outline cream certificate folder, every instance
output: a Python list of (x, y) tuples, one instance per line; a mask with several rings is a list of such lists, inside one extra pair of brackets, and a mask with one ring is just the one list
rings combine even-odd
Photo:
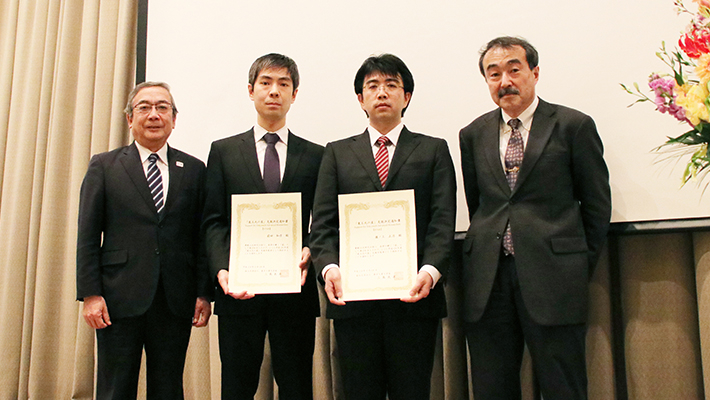
[(290, 293), (300, 292), (301, 271), (298, 266), (301, 258), (302, 245), (301, 193), (272, 193), (270, 194), (232, 195), (232, 207), (229, 272), (229, 290), (233, 292), (246, 291), (253, 294)]
[(409, 190), (376, 192), (344, 195), (338, 195), (340, 227), (340, 265), (342, 278), (343, 300), (347, 301), (358, 300), (396, 299), (408, 296), (414, 284), (418, 270), (417, 265), (417, 246), (414, 190)]

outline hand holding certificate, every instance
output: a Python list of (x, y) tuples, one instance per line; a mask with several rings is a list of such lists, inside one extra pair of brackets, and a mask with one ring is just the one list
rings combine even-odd
[(301, 193), (273, 193), (269, 194), (232, 195), (232, 217), (229, 272), (229, 292), (247, 292), (253, 294), (280, 293), (293, 293), (300, 292), (302, 271), (299, 267), (302, 257)]
[(417, 276), (417, 246), (414, 190), (403, 190), (343, 195), (338, 195), (340, 227), (340, 266), (342, 278), (343, 301), (409, 298)]

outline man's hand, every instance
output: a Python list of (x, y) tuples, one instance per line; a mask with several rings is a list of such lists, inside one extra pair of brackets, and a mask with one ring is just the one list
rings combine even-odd
[(89, 326), (95, 329), (101, 329), (105, 328), (111, 324), (110, 318), (105, 300), (102, 296), (97, 295), (84, 298), (84, 304), (82, 313), (85, 320)]
[(302, 256), (301, 260), (299, 264), (299, 268), (301, 269), (301, 286), (305, 286), (306, 279), (308, 274), (309, 264), (311, 257), (310, 249), (307, 247), (302, 248)]
[(332, 304), (339, 305), (346, 305), (345, 301), (341, 300), (342, 294), (342, 287), (341, 276), (339, 268), (333, 267), (328, 270), (324, 278), (325, 282), (325, 291), (327, 295), (329, 300)]
[(236, 299), (242, 300), (249, 299), (253, 298), (255, 295), (247, 292), (247, 291), (234, 292), (230, 292), (228, 282), (229, 275), (229, 271), (223, 269), (218, 272), (217, 278), (220, 285), (224, 293)]
[(211, 304), (206, 298), (202, 297), (198, 297), (196, 300), (195, 309), (194, 315), (192, 321), (192, 325), (195, 327), (202, 327), (206, 326), (210, 318), (211, 314)]
[(417, 302), (422, 299), (427, 297), (432, 287), (433, 283), (433, 279), (429, 273), (425, 271), (420, 271), (417, 276), (414, 285), (409, 293), (409, 297), (404, 297), (399, 300), (409, 303), (413, 303)]

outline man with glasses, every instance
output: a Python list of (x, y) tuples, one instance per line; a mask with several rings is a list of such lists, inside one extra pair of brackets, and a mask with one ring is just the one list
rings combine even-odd
[[(246, 132), (217, 141), (212, 144), (207, 165), (206, 198), (203, 227), (205, 231), (207, 250), (212, 277), (218, 282), (214, 311), (219, 317), (219, 342), (222, 367), (222, 399), (253, 399), (258, 387), (266, 333), (268, 331), (272, 365), (280, 399), (312, 399), (312, 364), (315, 341), (315, 319), (320, 314), (317, 288), (311, 264), (308, 233), (317, 175), (324, 147), (295, 136), (286, 126), (286, 116), (298, 93), (299, 75), (296, 63), (288, 56), (272, 53), (258, 58), (250, 67), (247, 90), (257, 112), (256, 124)], [(238, 194), (301, 192), (303, 249), (299, 265), (287, 266), (299, 270), (301, 275), (301, 293), (254, 295), (246, 291), (234, 292), (229, 291), (229, 268), (231, 212), (231, 195)]]
[(167, 84), (160, 82), (145, 82), (136, 86), (130, 94), (125, 110), (130, 130), (135, 140), (131, 145), (93, 156), (81, 188), (79, 211), (77, 248), (77, 298), (84, 302), (83, 315), (87, 323), (96, 330), (98, 350), (96, 399), (135, 399), (143, 349), (147, 357), (147, 397), (155, 399), (183, 399), (183, 369), (192, 326), (201, 327), (207, 325), (211, 312), (210, 299), (212, 292), (200, 240), (200, 224), (204, 197), (203, 190), (205, 167), (201, 161), (168, 145), (167, 141), (175, 125), (177, 109)]
[[(327, 317), (333, 320), (346, 399), (399, 400), (429, 399), (436, 338), (440, 319), (447, 314), (442, 280), (447, 271), (451, 255), (455, 225), (455, 173), (447, 144), (444, 140), (409, 131), (402, 123), (402, 117), (410, 101), (414, 87), (412, 74), (402, 60), (390, 53), (367, 58), (356, 74), (354, 88), (361, 107), (369, 118), (369, 125), (362, 134), (327, 144), (319, 174), (315, 200), (311, 244), (316, 270), (328, 296)], [(338, 194), (345, 194), (397, 190), (414, 189), (419, 272), (408, 296), (401, 299), (343, 302), (342, 297), (342, 284), (339, 266), (339, 233)]]

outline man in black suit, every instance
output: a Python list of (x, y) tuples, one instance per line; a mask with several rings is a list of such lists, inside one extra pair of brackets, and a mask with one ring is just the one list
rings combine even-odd
[(203, 189), (205, 166), (201, 161), (166, 144), (175, 125), (177, 110), (168, 86), (159, 82), (145, 82), (137, 86), (131, 93), (125, 110), (130, 129), (135, 141), (131, 145), (93, 156), (81, 188), (79, 212), (77, 256), (77, 298), (84, 301), (83, 315), (87, 323), (96, 330), (98, 347), (97, 399), (135, 399), (143, 348), (147, 356), (147, 395), (149, 399), (183, 399), (182, 381), (185, 358), (192, 326), (206, 326), (211, 313), (209, 300), (212, 292), (200, 243), (200, 224), (204, 198)]
[[(409, 131), (402, 123), (402, 118), (411, 98), (414, 87), (412, 75), (402, 60), (391, 54), (369, 57), (356, 73), (354, 85), (358, 100), (369, 119), (369, 125), (365, 133), (327, 144), (319, 174), (315, 201), (311, 244), (316, 270), (328, 296), (327, 317), (333, 320), (345, 393), (348, 400), (361, 399), (429, 399), (436, 338), (439, 321), (446, 313), (442, 276), (446, 274), (450, 260), (455, 226), (455, 174), (447, 144), (444, 140)], [(414, 189), (415, 200), (418, 260), (419, 272), (408, 297), (392, 300), (358, 301), (345, 303), (342, 299), (342, 284), (339, 266), (339, 237), (338, 194)], [(377, 153), (386, 149), (387, 178), (382, 180), (375, 162)]]
[[(299, 75), (295, 62), (286, 56), (271, 53), (259, 58), (252, 64), (249, 74), (248, 90), (257, 112), (257, 123), (248, 131), (213, 143), (208, 160), (206, 186), (207, 194), (203, 225), (205, 231), (210, 270), (219, 285), (216, 296), (215, 312), (219, 317), (219, 342), (222, 365), (222, 399), (252, 399), (257, 390), (266, 332), (268, 331), (274, 376), (278, 385), (280, 399), (312, 399), (312, 364), (315, 336), (315, 319), (319, 314), (319, 303), (315, 277), (312, 269), (308, 244), (308, 232), (317, 175), (324, 148), (290, 133), (286, 125), (286, 116), (298, 93)], [(230, 293), (228, 283), (229, 269), (231, 210), (231, 195), (274, 192), (301, 192), (302, 206), (303, 246), (301, 264), (292, 266), (301, 270), (301, 292), (293, 294), (266, 294), (256, 295), (243, 291)], [(273, 134), (279, 161), (275, 188), (270, 189), (264, 177), (269, 171), (265, 167), (268, 149), (267, 138)]]
[(464, 290), (464, 316), (470, 353), (474, 396), (477, 400), (521, 399), (520, 370), (524, 344), (529, 347), (536, 377), (544, 399), (585, 399), (587, 395), (585, 343), (589, 280), (606, 237), (611, 211), (609, 176), (603, 156), (602, 144), (592, 118), (575, 110), (543, 101), (534, 94), (539, 72), (537, 51), (526, 40), (510, 37), (492, 39), (481, 52), (479, 66), (494, 101), (500, 108), (483, 115), (460, 131), (461, 158), (465, 189), (471, 223), (464, 242), (463, 284)]

